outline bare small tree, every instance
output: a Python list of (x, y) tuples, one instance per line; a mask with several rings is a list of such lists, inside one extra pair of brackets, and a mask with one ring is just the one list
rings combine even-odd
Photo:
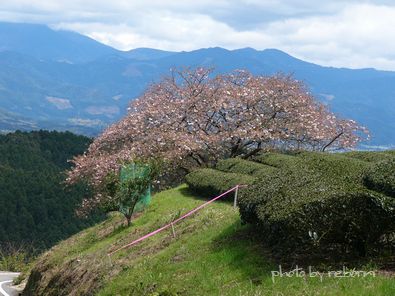
[(132, 216), (136, 206), (146, 195), (151, 185), (152, 180), (156, 177), (159, 172), (158, 162), (151, 161), (147, 162), (136, 161), (131, 164), (123, 164), (124, 168), (131, 165), (138, 168), (137, 174), (124, 178), (121, 177), (121, 169), (117, 173), (109, 172), (102, 181), (95, 187), (96, 195), (88, 197), (84, 199), (81, 207), (76, 211), (80, 216), (84, 216), (95, 208), (99, 208), (105, 212), (117, 211), (123, 214), (126, 220), (128, 226), (130, 226)]

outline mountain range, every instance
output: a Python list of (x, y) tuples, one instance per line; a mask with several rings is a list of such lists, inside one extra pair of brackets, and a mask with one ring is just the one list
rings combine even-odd
[(353, 69), (326, 67), (303, 61), (276, 49), (257, 50), (250, 48), (231, 50), (217, 47), (201, 49), (187, 52), (173, 52), (147, 48), (139, 48), (128, 51), (121, 51), (100, 43), (86, 36), (73, 32), (52, 29), (44, 25), (11, 23), (0, 23), (0, 130), (4, 132), (13, 130), (46, 129), (68, 130), (89, 135), (96, 135), (104, 128), (124, 115), (129, 101), (142, 93), (147, 86), (169, 72), (169, 68), (188, 66), (214, 67), (216, 72), (221, 73), (239, 69), (246, 69), (255, 74), (291, 73), (296, 78), (305, 82), (315, 96), (330, 107), (335, 112), (344, 117), (353, 119), (371, 130), (372, 140), (363, 147), (395, 147), (395, 72), (370, 69)]

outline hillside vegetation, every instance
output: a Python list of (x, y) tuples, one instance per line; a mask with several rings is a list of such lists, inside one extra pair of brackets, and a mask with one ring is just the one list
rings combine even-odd
[(239, 159), (230, 159), (220, 162), (215, 169), (203, 169), (193, 172), (187, 176), (186, 181), (196, 192), (203, 192), (207, 194), (215, 194), (238, 184), (250, 184), (241, 190), (239, 205), (242, 220), (256, 226), (256, 231), (265, 238), (266, 243), (276, 250), (277, 255), (289, 257), (306, 254), (320, 258), (329, 257), (333, 260), (383, 253), (383, 248), (395, 244), (392, 238), (395, 231), (395, 181), (394, 177), (395, 165), (395, 156), (392, 150), (387, 152), (358, 152), (333, 154), (304, 152), (292, 154), (265, 153), (250, 161)]
[(77, 154), (81, 154), (87, 147), (91, 140), (87, 137), (66, 133), (40, 131), (31, 133), (17, 132), (0, 136), (0, 251), (13, 251), (21, 246), (40, 250), (48, 248), (57, 242), (99, 221), (100, 216), (91, 217), (86, 220), (79, 219), (75, 216), (74, 211), (81, 201), (85, 194), (89, 194), (86, 187), (80, 184), (72, 187), (65, 188), (63, 171), (69, 167), (67, 160)]
[(322, 283), (318, 278), (281, 278), (273, 284), (270, 270), (278, 270), (278, 266), (270, 261), (260, 241), (255, 238), (254, 229), (248, 225), (241, 225), (238, 212), (227, 202), (215, 202), (179, 224), (175, 225), (176, 238), (172, 237), (171, 230), (165, 231), (138, 244), (129, 249), (118, 252), (109, 258), (108, 252), (160, 227), (205, 201), (190, 193), (186, 185), (159, 193), (154, 196), (151, 206), (142, 214), (135, 218), (131, 228), (122, 227), (123, 217), (113, 214), (104, 222), (86, 230), (57, 245), (41, 257), (32, 271), (24, 295), (258, 295), (390, 295), (395, 289), (395, 280), (383, 276), (360, 278), (324, 278)]

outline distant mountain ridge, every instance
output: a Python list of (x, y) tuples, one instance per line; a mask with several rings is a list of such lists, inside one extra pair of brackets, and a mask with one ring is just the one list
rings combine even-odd
[(73, 63), (90, 61), (105, 55), (113, 54), (117, 52), (114, 48), (107, 46), (88, 37), (74, 32), (61, 30), (55, 31), (44, 25), (35, 24), (13, 23), (8, 23), (0, 22), (0, 51), (15, 51), (19, 53), (29, 55), (40, 60), (53, 60)]
[(169, 68), (187, 66), (199, 66), (214, 67), (216, 72), (227, 72), (237, 69), (246, 69), (255, 74), (291, 73), (298, 79), (305, 81), (313, 93), (323, 102), (330, 105), (331, 109), (345, 117), (354, 119), (371, 129), (372, 141), (367, 145), (384, 146), (395, 146), (395, 72), (370, 69), (353, 70), (344, 68), (324, 67), (295, 58), (277, 49), (267, 49), (259, 51), (251, 48), (229, 50), (217, 47), (196, 50), (188, 52), (173, 52), (147, 48), (139, 48), (126, 52), (117, 50), (78, 33), (63, 31), (55, 31), (42, 25), (0, 23), (0, 130), (41, 128), (66, 130), (93, 135), (121, 117), (125, 112), (129, 101), (142, 93), (146, 86), (169, 72)]

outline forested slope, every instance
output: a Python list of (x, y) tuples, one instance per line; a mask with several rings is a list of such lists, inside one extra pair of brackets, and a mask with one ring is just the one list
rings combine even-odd
[(85, 220), (75, 217), (74, 210), (85, 194), (89, 194), (86, 187), (81, 184), (67, 189), (63, 184), (64, 176), (64, 170), (70, 166), (67, 162), (73, 155), (80, 154), (86, 149), (91, 140), (83, 136), (78, 136), (68, 132), (63, 133), (57, 132), (39, 131), (30, 133), (18, 132), (0, 136), (0, 247), (4, 248), (10, 245), (30, 247), (41, 249), (49, 247), (58, 241), (65, 238), (100, 219), (98, 215)]

